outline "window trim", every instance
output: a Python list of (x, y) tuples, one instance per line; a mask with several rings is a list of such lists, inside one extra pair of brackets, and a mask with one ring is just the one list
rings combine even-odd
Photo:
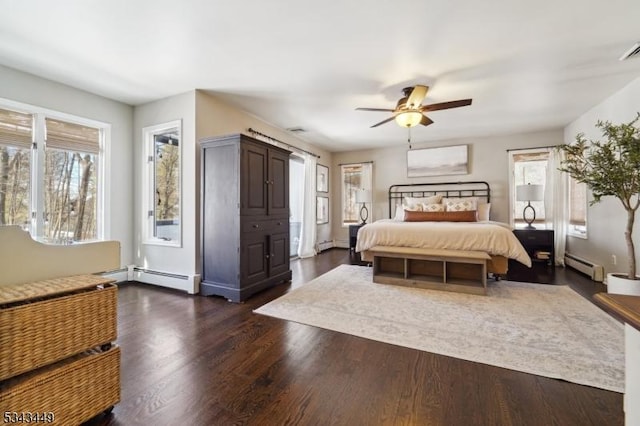
[[(183, 140), (182, 119), (178, 119), (142, 128), (142, 133), (144, 144), (144, 155), (142, 159), (145, 171), (142, 184), (143, 195), (143, 208), (141, 213), (143, 226), (143, 244), (160, 246), (181, 248), (183, 239), (183, 209), (182, 205), (183, 201), (182, 174)], [(149, 161), (149, 158), (155, 158), (155, 142), (154, 137), (156, 134), (165, 132), (173, 129), (177, 129), (179, 140), (178, 151), (179, 155), (178, 174), (178, 188), (180, 196), (178, 204), (178, 215), (179, 219), (178, 230), (178, 238), (175, 240), (167, 240), (155, 237), (153, 230), (154, 221), (150, 219), (149, 211), (154, 210), (155, 196), (154, 174), (155, 172), (154, 161)]]
[[(530, 154), (536, 154), (549, 153), (550, 149), (548, 148), (523, 148), (521, 149), (513, 149), (507, 151), (508, 155), (509, 179), (509, 225), (515, 229), (519, 229), (523, 227), (522, 223), (516, 221), (514, 214), (515, 205), (516, 201), (515, 196), (516, 191), (515, 178), (515, 162), (514, 157), (515, 155)], [(546, 219), (537, 219), (533, 225), (537, 225), (537, 229), (545, 229)]]
[[(30, 233), (32, 237), (37, 240), (41, 239), (44, 226), (44, 218), (42, 213), (44, 208), (44, 188), (41, 182), (44, 182), (44, 157), (46, 148), (45, 133), (45, 118), (53, 119), (99, 129), (100, 139), (100, 147), (98, 155), (97, 191), (96, 222), (96, 240), (106, 240), (110, 238), (111, 232), (110, 221), (106, 212), (110, 206), (110, 181), (108, 180), (111, 163), (110, 151), (111, 131), (111, 124), (34, 105), (15, 101), (0, 97), (0, 108), (8, 109), (33, 115), (33, 134), (30, 209), (32, 213)], [(84, 242), (73, 242), (78, 245)]]
[[(359, 218), (355, 223), (345, 222), (344, 218), (345, 204), (345, 192), (344, 173), (345, 167), (350, 166), (370, 167), (368, 179), (368, 182), (361, 182), (361, 189), (367, 189), (373, 192), (373, 161), (364, 161), (362, 162), (356, 162), (345, 164), (340, 164), (340, 203), (340, 224), (341, 228), (347, 228), (351, 225), (360, 224)], [(373, 214), (370, 212), (368, 220), (372, 223), (374, 221)], [(373, 213), (372, 202), (369, 207), (369, 211)], [(365, 172), (363, 169), (363, 175)]]

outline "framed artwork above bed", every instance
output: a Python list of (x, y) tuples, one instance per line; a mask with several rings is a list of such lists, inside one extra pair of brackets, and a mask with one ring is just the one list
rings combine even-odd
[(453, 175), (468, 174), (468, 145), (451, 146), (421, 149), (407, 151), (407, 177), (415, 177)]

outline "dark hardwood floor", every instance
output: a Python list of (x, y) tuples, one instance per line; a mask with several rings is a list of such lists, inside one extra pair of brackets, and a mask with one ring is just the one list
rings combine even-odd
[[(292, 262), (293, 281), (257, 294), (243, 304), (232, 304), (221, 298), (196, 296), (140, 283), (121, 284), (119, 291), (119, 344), (122, 349), (122, 400), (109, 416), (100, 416), (87, 423), (91, 425), (330, 425), (623, 425), (622, 394), (368, 340), (335, 332), (255, 314), (252, 310), (351, 259), (347, 250), (332, 249), (316, 257)], [(558, 268), (556, 284), (568, 284), (586, 297), (603, 289), (581, 274)]]

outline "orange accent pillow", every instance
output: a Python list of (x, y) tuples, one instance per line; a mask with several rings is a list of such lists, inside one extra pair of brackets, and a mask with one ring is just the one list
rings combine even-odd
[(454, 211), (434, 212), (412, 211), (405, 210), (404, 221), (409, 222), (431, 221), (464, 222), (477, 222), (477, 211), (473, 210), (469, 211)]

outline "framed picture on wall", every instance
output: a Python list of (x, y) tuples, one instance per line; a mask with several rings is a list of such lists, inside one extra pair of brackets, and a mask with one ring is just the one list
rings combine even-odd
[(329, 188), (329, 168), (323, 165), (317, 164), (317, 192), (328, 192)]
[(407, 151), (407, 173), (408, 177), (434, 176), (468, 174), (468, 145), (458, 145), (452, 146), (412, 150)]
[(322, 196), (317, 196), (316, 207), (316, 214), (317, 224), (325, 224), (329, 222), (329, 198)]

